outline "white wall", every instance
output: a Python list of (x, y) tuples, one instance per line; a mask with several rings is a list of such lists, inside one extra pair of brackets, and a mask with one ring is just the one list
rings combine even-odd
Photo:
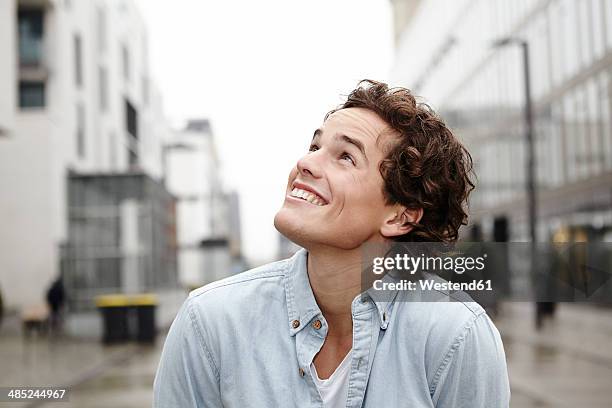
[(227, 218), (221, 183), (213, 135), (190, 130), (178, 131), (168, 142), (168, 146), (179, 145), (180, 149), (168, 147), (167, 160), (168, 171), (167, 184), (169, 191), (177, 197), (177, 237), (180, 248), (178, 257), (179, 279), (183, 286), (188, 287), (198, 286), (229, 275), (229, 248), (206, 250), (199, 249), (198, 245), (202, 239), (227, 237)]

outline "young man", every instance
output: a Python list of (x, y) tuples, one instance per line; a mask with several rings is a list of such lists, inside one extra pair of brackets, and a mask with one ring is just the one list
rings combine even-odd
[(468, 152), (428, 106), (417, 103), (408, 89), (389, 89), (385, 83), (364, 80), (341, 107), (329, 113), (313, 137), (310, 149), (290, 172), (284, 202), (274, 221), (276, 229), (303, 248), (290, 259), (274, 263), (210, 284), (192, 292), (180, 311), (168, 335), (154, 385), (155, 407), (384, 407), (507, 408), (510, 394), (504, 352), (499, 333), (482, 308), (473, 302), (402, 302), (394, 298), (381, 302), (362, 290), (361, 280), (363, 245), (394, 241), (433, 242), (454, 242), (467, 217), (464, 206), (473, 185), (470, 179), (471, 159)]

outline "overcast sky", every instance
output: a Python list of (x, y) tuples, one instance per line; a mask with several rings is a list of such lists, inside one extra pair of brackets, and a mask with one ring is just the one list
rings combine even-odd
[(363, 78), (387, 80), (393, 56), (391, 7), (389, 0), (320, 0), (300, 1), (278, 0), (239, 1), (185, 0), (136, 0), (148, 27), (151, 68), (152, 75), (162, 93), (167, 117), (175, 124), (190, 118), (207, 117), (211, 119), (222, 164), (222, 170), (226, 188), (237, 190), (240, 194), (244, 253), (253, 263), (270, 261), (276, 253), (278, 239), (272, 218), (282, 203), (288, 173), (297, 160), (307, 149), (314, 129), (319, 126), (325, 113), (342, 101), (341, 95), (347, 93)]

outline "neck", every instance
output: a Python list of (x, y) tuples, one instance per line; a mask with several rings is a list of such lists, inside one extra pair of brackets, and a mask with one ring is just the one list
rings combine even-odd
[(307, 262), (308, 275), (314, 296), (321, 311), (328, 323), (328, 337), (345, 337), (352, 336), (352, 320), (351, 305), (353, 300), (361, 291), (361, 266), (362, 258), (361, 249), (345, 250), (330, 248), (309, 250)]

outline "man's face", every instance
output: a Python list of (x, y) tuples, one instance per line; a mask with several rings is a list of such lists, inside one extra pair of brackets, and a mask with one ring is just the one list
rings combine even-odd
[(385, 155), (385, 151), (395, 134), (387, 124), (374, 112), (363, 108), (346, 108), (338, 111), (331, 115), (315, 133), (309, 150), (290, 172), (283, 206), (275, 216), (275, 227), (292, 241), (308, 249), (319, 246), (328, 246), (345, 249), (358, 248), (363, 242), (381, 239), (380, 229), (392, 208), (385, 205), (383, 194), (383, 180), (379, 170), (379, 164)]

